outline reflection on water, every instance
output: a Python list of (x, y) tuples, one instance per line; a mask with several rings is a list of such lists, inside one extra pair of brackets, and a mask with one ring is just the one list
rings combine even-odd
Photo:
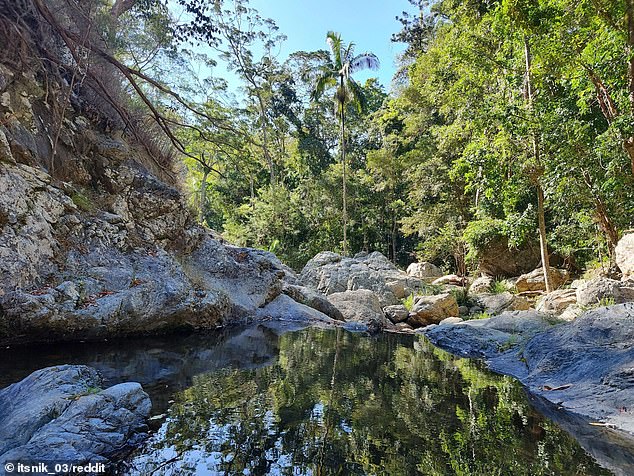
[[(137, 475), (156, 474), (269, 474), (508, 475), (598, 475), (612, 474), (600, 468), (572, 437), (533, 409), (520, 386), (511, 379), (483, 371), (479, 363), (455, 358), (433, 347), (423, 337), (384, 335), (373, 338), (340, 330), (309, 329), (281, 334), (261, 326), (251, 332), (251, 351), (245, 351), (243, 361), (252, 364), (209, 368), (200, 373), (190, 372), (191, 382), (176, 393), (163, 425), (131, 460), (125, 473)], [(187, 364), (202, 370), (205, 365), (191, 361)], [(262, 348), (254, 335), (270, 343)], [(260, 362), (254, 366), (252, 356), (260, 353)]]

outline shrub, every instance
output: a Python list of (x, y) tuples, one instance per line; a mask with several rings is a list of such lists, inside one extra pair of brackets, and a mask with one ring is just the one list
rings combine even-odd
[(510, 286), (509, 286), (508, 282), (503, 279), (495, 279), (491, 284), (489, 288), (489, 292), (493, 294), (500, 294), (511, 290)]
[(468, 293), (467, 288), (459, 288), (461, 289), (456, 289), (449, 291), (455, 298), (459, 306), (471, 307), (475, 305), (476, 301), (472, 299)]

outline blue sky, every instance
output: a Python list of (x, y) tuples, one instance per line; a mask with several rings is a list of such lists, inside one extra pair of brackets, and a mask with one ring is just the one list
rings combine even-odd
[(397, 54), (403, 51), (405, 45), (392, 43), (390, 39), (392, 34), (400, 30), (400, 23), (394, 18), (404, 10), (411, 11), (411, 5), (405, 0), (251, 0), (251, 6), (257, 9), (263, 17), (272, 18), (288, 38), (283, 46), (279, 60), (283, 61), (289, 53), (300, 50), (311, 51), (328, 48), (325, 41), (327, 31), (332, 30), (340, 33), (344, 42), (355, 42), (357, 54), (367, 51), (375, 53), (381, 62), (381, 67), (378, 71), (360, 72), (354, 76), (361, 82), (370, 77), (378, 77), (381, 83), (389, 89), (390, 82), (396, 70), (395, 61)]
[[(281, 63), (294, 51), (312, 51), (328, 48), (325, 41), (327, 32), (331, 30), (340, 33), (345, 43), (355, 42), (355, 53), (371, 52), (377, 55), (382, 65), (378, 71), (362, 71), (355, 74), (355, 80), (362, 82), (371, 77), (377, 77), (389, 92), (391, 80), (396, 70), (396, 56), (405, 49), (405, 45), (391, 43), (391, 35), (399, 31), (401, 26), (395, 17), (401, 14), (403, 10), (411, 11), (412, 7), (407, 0), (250, 0), (250, 6), (256, 9), (262, 17), (273, 19), (287, 39), (282, 45), (278, 59)], [(228, 81), (230, 89), (239, 99), (241, 82), (234, 74), (227, 71), (224, 65), (220, 64), (211, 72), (214, 76), (223, 78)], [(174, 2), (170, 2), (171, 9), (178, 16), (180, 9)], [(201, 48), (201, 52), (205, 52), (216, 58), (209, 48)]]

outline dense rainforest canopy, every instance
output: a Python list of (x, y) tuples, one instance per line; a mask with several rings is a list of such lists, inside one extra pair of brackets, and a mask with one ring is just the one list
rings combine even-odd
[[(24, 48), (38, 49), (48, 68), (64, 79), (60, 94), (68, 96), (69, 107), (87, 109), (90, 102), (105, 126), (137, 138), (154, 159), (149, 164), (191, 195), (191, 205), (201, 222), (221, 233), (229, 241), (270, 250), (297, 269), (319, 251), (380, 251), (399, 263), (423, 258), (462, 272), (476, 265), (479, 254), (494, 242), (514, 249), (541, 242), (542, 250), (578, 270), (588, 266), (609, 265), (620, 233), (633, 225), (634, 208), (634, 0), (470, 0), (410, 1), (416, 13), (401, 16), (393, 38), (407, 45), (392, 85), (353, 81), (358, 68), (378, 66), (377, 58), (342, 32), (324, 32), (324, 50), (295, 52), (282, 62), (275, 54), (284, 37), (273, 20), (263, 18), (243, 0), (116, 0), (23, 0), (15, 2), (4, 0), (0, 22), (19, 25), (3, 59), (16, 61)], [(239, 100), (231, 95), (226, 81), (211, 74), (216, 61), (222, 61), (243, 82)], [(60, 153), (48, 166), (56, 174), (70, 173)], [(45, 41), (33, 45), (28, 38), (45, 38), (49, 30), (57, 33), (63, 45)], [(34, 31), (34, 17), (44, 18), (47, 31)], [(58, 54), (62, 45), (71, 55)], [(57, 111), (61, 125), (65, 111)]]

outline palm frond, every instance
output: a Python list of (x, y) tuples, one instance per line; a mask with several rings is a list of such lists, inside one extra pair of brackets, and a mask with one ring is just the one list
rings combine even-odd
[(366, 69), (377, 70), (380, 66), (380, 62), (377, 56), (372, 53), (364, 53), (355, 57), (350, 63), (350, 72), (351, 74), (361, 70)]
[(343, 57), (343, 61), (346, 62), (351, 62), (355, 56), (354, 54), (355, 46), (354, 42), (350, 42), (345, 50)]
[(321, 97), (326, 89), (337, 85), (337, 78), (331, 71), (326, 71), (321, 75), (316, 80), (314, 89), (311, 95), (311, 99), (316, 101)]
[(341, 35), (333, 31), (328, 31), (326, 41), (332, 53), (334, 61), (333, 65), (336, 69), (340, 69), (343, 64), (342, 51), (342, 44)]
[(363, 90), (359, 84), (351, 78), (348, 78), (346, 84), (346, 88), (349, 92), (349, 102), (356, 108), (359, 113), (363, 113), (367, 108), (367, 100), (363, 91)]

